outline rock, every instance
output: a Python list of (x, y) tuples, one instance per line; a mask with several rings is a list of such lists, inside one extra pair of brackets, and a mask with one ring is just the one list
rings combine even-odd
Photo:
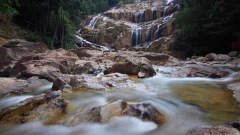
[(14, 60), (14, 55), (12, 50), (8, 48), (2, 47), (0, 47), (0, 60), (1, 62), (5, 61), (3, 62), (8, 62)]
[(139, 73), (138, 71), (138, 77), (140, 78), (144, 78), (146, 76), (145, 73), (140, 71)]
[(232, 83), (228, 84), (227, 88), (231, 90), (233, 90), (233, 96), (240, 104), (240, 82), (235, 82), (237, 83)]
[(66, 112), (66, 110), (67, 102), (60, 97), (59, 98), (60, 94), (59, 91), (55, 91), (47, 94), (40, 94), (40, 95), (29, 98), (17, 104), (4, 109), (0, 114), (0, 124), (17, 124), (29, 122), (38, 121), (44, 121), (49, 124), (56, 119)]
[(16, 59), (20, 59), (24, 56), (33, 55), (31, 54), (39, 53), (43, 53), (48, 50), (47, 46), (45, 44), (39, 43), (30, 42), (25, 40), (19, 39), (11, 39), (7, 41), (7, 43), (2, 45), (2, 47), (8, 48), (12, 50), (14, 53), (14, 58)]
[[(62, 73), (65, 74), (70, 73), (71, 64), (76, 62), (75, 61), (79, 58), (78, 57), (76, 54), (70, 52), (63, 49), (60, 49), (56, 50), (46, 51), (45, 53), (41, 53), (24, 57), (21, 60), (16, 63), (12, 69), (12, 70), (11, 76), (16, 76), (24, 78), (24, 77), (28, 78), (33, 76), (37, 76), (49, 79), (48, 77), (50, 77), (48, 74)], [(55, 79), (53, 78), (49, 81), (53, 81)]]
[(120, 56), (118, 55), (114, 57), (113, 60), (116, 63), (113, 66), (107, 69), (108, 71), (106, 72), (110, 73), (114, 73), (116, 72), (124, 74), (133, 75), (138, 75), (139, 70), (140, 71), (145, 73), (145, 76), (143, 77), (147, 77), (155, 75), (155, 72), (150, 63), (149, 60), (143, 57), (138, 57), (131, 55), (122, 55)]
[(197, 61), (206, 61), (207, 60), (206, 57), (201, 57), (197, 58)]
[(209, 61), (213, 61), (218, 59), (218, 56), (214, 53), (209, 53), (211, 54), (208, 54), (204, 57)]
[(240, 135), (240, 133), (238, 129), (229, 127), (221, 126), (217, 126), (217, 127), (202, 129), (197, 130), (193, 131), (190, 132), (185, 135)]
[(135, 103), (131, 104), (127, 103), (124, 108), (123, 113), (124, 115), (137, 117), (143, 120), (153, 121), (154, 122), (159, 125), (163, 124), (164, 123), (166, 119), (164, 115), (165, 114), (163, 114), (156, 109), (155, 107), (148, 103)]
[(140, 56), (143, 57), (144, 57), (148, 59), (152, 63), (156, 65), (163, 66), (168, 66), (177, 65), (179, 64), (179, 60), (169, 55), (156, 53), (146, 53)]
[(0, 96), (6, 95), (10, 93), (14, 93), (19, 94), (24, 93), (25, 89), (26, 88), (27, 88), (29, 84), (27, 80), (18, 79), (14, 78), (2, 78), (1, 76), (0, 81)]
[[(87, 111), (79, 113), (80, 112), (75, 112), (69, 120), (63, 119), (60, 123), (67, 125), (73, 126), (78, 124), (82, 122), (94, 122), (107, 123), (111, 120), (110, 119), (116, 116), (129, 116), (136, 117), (143, 120), (147, 121), (151, 121), (154, 122), (159, 125), (163, 124), (164, 121), (165, 123), (165, 115), (158, 111), (155, 107), (148, 103), (140, 103), (132, 104), (118, 100), (119, 101), (112, 102), (112, 103), (101, 106), (95, 107)], [(74, 114), (78, 114), (76, 115), (74, 117)]]
[(58, 78), (54, 80), (52, 88), (53, 91), (63, 90), (65, 85), (67, 85), (65, 84), (67, 83), (62, 80)]
[(44, 85), (46, 85), (50, 83), (48, 80), (44, 79), (39, 79), (39, 77), (35, 76), (32, 77), (27, 79), (27, 80), (29, 83), (28, 87), (34, 87)]
[(223, 54), (218, 54), (218, 55), (214, 53), (211, 53), (205, 56), (205, 58), (209, 61), (229, 61), (231, 59), (230, 56)]
[(199, 77), (216, 78), (220, 78), (228, 76), (230, 73), (229, 71), (213, 68), (209, 66), (207, 66), (196, 64), (187, 65), (189, 64), (185, 65), (187, 66), (180, 67), (182, 66), (176, 67), (174, 72), (171, 72), (169, 76), (172, 77), (182, 78), (187, 77)]
[(73, 89), (72, 88), (70, 85), (66, 84), (66, 86), (65, 84), (62, 91), (65, 93), (71, 93)]
[(223, 54), (219, 54), (216, 56), (218, 56), (217, 60), (220, 61), (229, 61), (231, 59), (230, 56)]
[(186, 134), (189, 135), (240, 135), (240, 120), (235, 120), (231, 122), (229, 122), (227, 123), (222, 125), (210, 128), (205, 128), (192, 131)]
[(232, 51), (228, 53), (228, 56), (233, 57), (237, 57), (238, 56), (238, 52), (236, 51)]

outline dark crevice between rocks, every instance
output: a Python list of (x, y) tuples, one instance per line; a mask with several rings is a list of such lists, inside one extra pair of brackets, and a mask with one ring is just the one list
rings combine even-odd
[(0, 72), (0, 77), (10, 77), (10, 73), (8, 72)]
[(238, 129), (236, 130), (240, 131), (240, 123), (234, 123), (233, 122), (232, 127)]

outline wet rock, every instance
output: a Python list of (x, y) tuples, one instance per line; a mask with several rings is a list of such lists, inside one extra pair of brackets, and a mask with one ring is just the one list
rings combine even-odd
[(234, 82), (236, 83), (232, 83), (228, 84), (227, 88), (231, 90), (233, 90), (233, 97), (237, 99), (236, 100), (240, 103), (240, 82)]
[(44, 121), (48, 120), (50, 124), (52, 120), (52, 119), (57, 118), (63, 114), (64, 114), (66, 110), (67, 102), (60, 97), (59, 96), (61, 95), (58, 90), (47, 94), (43, 94), (29, 98), (17, 104), (10, 107), (4, 109), (0, 114), (0, 124), (17, 124), (35, 121)]
[(61, 123), (72, 126), (76, 125), (82, 122), (94, 122), (107, 123), (111, 120), (110, 119), (116, 116), (129, 116), (136, 117), (143, 120), (155, 122), (156, 124), (160, 125), (164, 123), (166, 118), (165, 117), (162, 113), (158, 111), (155, 107), (148, 103), (140, 103), (132, 104), (119, 100), (102, 106), (95, 107), (89, 110), (83, 112), (79, 112), (73, 113), (78, 115), (76, 115), (72, 117), (67, 120), (65, 119), (60, 122)]
[(0, 96), (2, 96), (10, 93), (14, 93), (19, 94), (24, 93), (25, 89), (26, 88), (27, 88), (29, 84), (27, 80), (18, 79), (14, 78), (0, 78)]
[(123, 112), (124, 115), (130, 116), (134, 116), (139, 118), (143, 120), (152, 121), (159, 125), (160, 125), (164, 123), (166, 119), (165, 115), (158, 111), (155, 107), (148, 103), (138, 103), (134, 104), (127, 104), (124, 109)]
[(39, 79), (39, 77), (35, 76), (32, 77), (27, 79), (27, 80), (29, 83), (28, 87), (34, 87), (48, 84), (50, 83), (48, 80), (44, 79)]

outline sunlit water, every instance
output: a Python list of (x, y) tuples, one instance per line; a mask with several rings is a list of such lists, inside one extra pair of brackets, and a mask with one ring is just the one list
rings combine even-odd
[[(165, 77), (160, 74), (150, 78), (140, 80), (139, 83), (146, 85), (143, 89), (135, 90), (129, 88), (119, 89), (115, 89), (108, 91), (80, 90), (64, 96), (65, 99), (69, 100), (69, 108), (66, 115), (60, 118), (56, 121), (69, 118), (76, 112), (83, 112), (93, 108), (94, 107), (105, 105), (120, 100), (133, 103), (136, 102), (147, 102), (151, 104), (167, 116), (167, 120), (163, 125), (159, 126), (152, 122), (142, 120), (132, 117), (127, 116), (121, 117), (113, 117), (109, 122), (104, 124), (96, 123), (81, 123), (73, 127), (69, 127), (57, 124), (50, 125), (45, 125), (40, 122), (28, 123), (9, 129), (0, 128), (1, 135), (13, 135), (18, 134), (33, 135), (44, 135), (42, 134), (50, 135), (54, 134), (67, 135), (143, 135), (184, 135), (189, 131), (197, 128), (210, 127), (215, 125), (222, 124), (226, 122), (240, 117), (240, 110), (236, 102), (232, 97), (232, 92), (225, 89), (224, 85), (233, 78), (230, 77), (221, 79), (197, 78), (171, 78)], [(160, 69), (165, 72), (165, 73), (174, 71), (170, 68)]]

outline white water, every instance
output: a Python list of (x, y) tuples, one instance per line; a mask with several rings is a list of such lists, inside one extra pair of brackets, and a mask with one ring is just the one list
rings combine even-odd
[(93, 18), (89, 23), (88, 27), (91, 27), (89, 28), (94, 29), (96, 22), (97, 24), (98, 18), (102, 15), (100, 14), (99, 14)]
[(141, 45), (142, 41), (142, 37), (141, 39), (142, 33), (142, 28), (138, 26), (133, 26), (131, 29), (131, 43), (132, 41), (131, 46), (133, 47), (139, 45)]
[(28, 98), (34, 97), (32, 96), (34, 95), (23, 95), (21, 96), (15, 96), (7, 97), (0, 99), (0, 111), (5, 108), (16, 104)]

